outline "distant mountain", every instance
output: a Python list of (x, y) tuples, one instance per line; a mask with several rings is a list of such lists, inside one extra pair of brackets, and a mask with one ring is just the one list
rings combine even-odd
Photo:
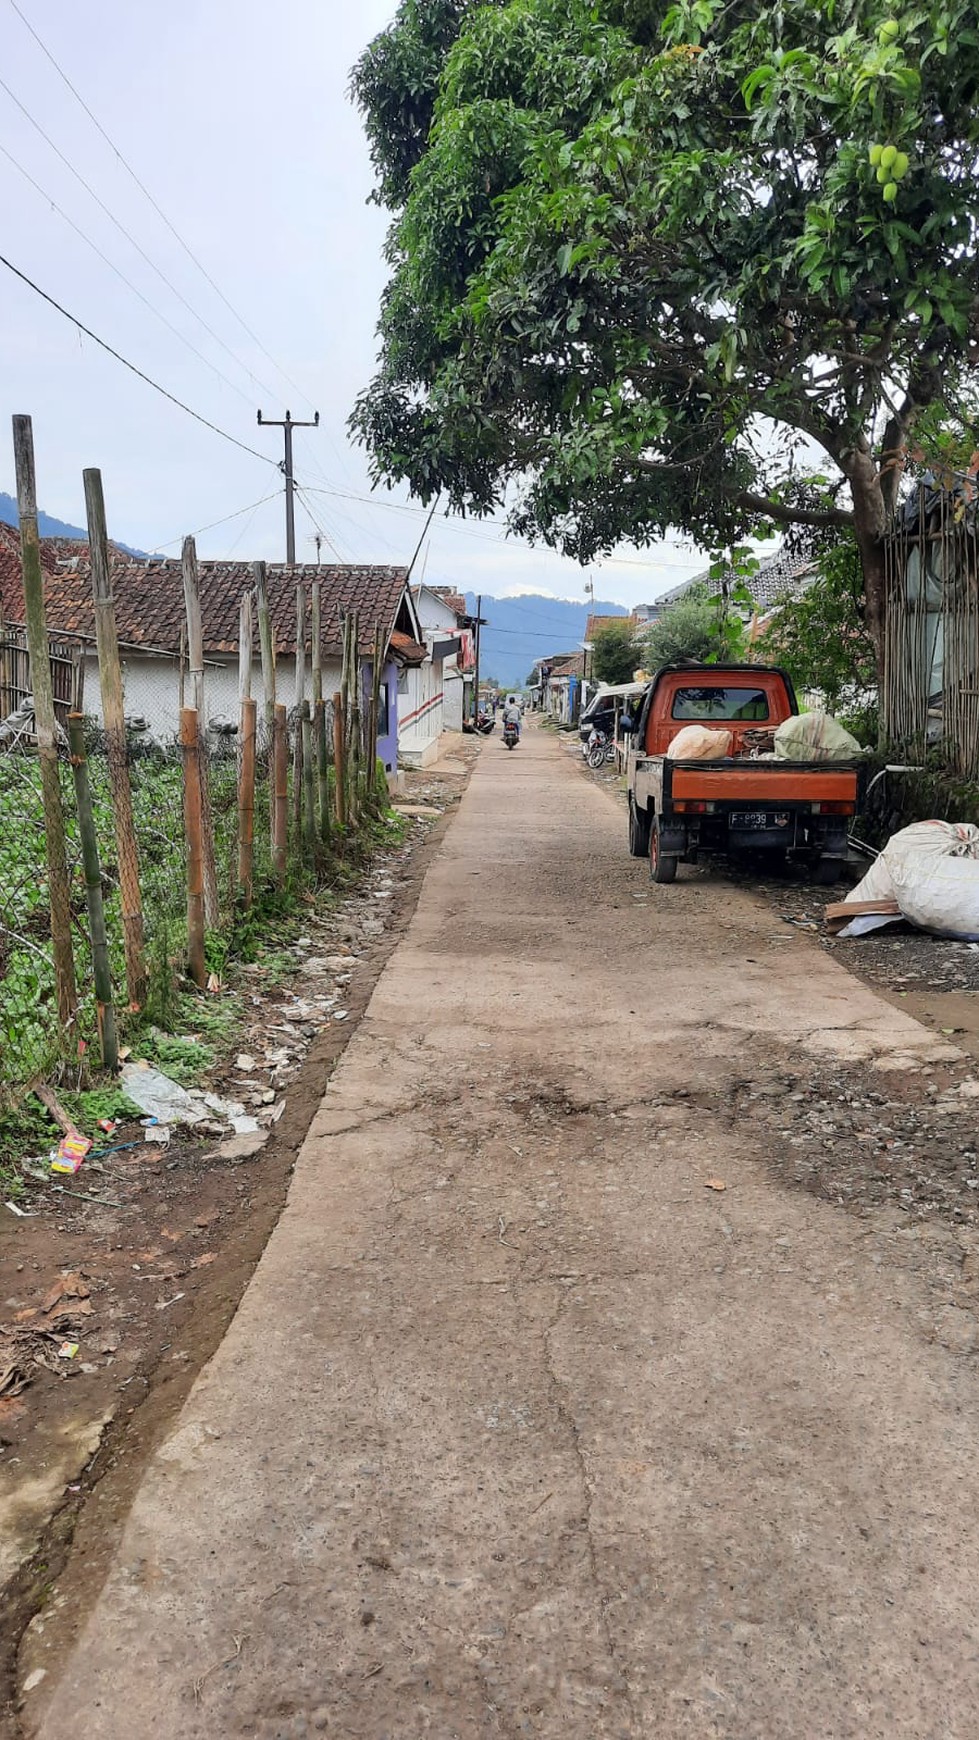
[[(498, 678), (505, 687), (523, 686), (537, 660), (553, 654), (577, 652), (584, 635), (589, 614), (627, 615), (628, 611), (621, 604), (585, 600), (580, 604), (546, 595), (529, 595), (498, 599), (483, 594), (481, 614), (487, 625), (481, 632), (481, 671), (487, 676)], [(476, 594), (467, 593), (467, 608), (474, 614), (476, 609)]]
[[(61, 538), (87, 541), (88, 534), (86, 530), (62, 521), (39, 510), (38, 517), (39, 532), (41, 537)], [(0, 492), (0, 522), (15, 527), (19, 525), (19, 519), (16, 500), (8, 494)], [(145, 553), (117, 543), (117, 547), (125, 553), (138, 558), (142, 557)]]

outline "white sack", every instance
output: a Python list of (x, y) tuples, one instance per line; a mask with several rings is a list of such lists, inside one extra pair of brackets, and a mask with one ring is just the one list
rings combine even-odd
[(863, 751), (859, 743), (831, 716), (823, 712), (814, 711), (793, 716), (781, 724), (775, 731), (775, 754), (778, 759), (796, 761), (846, 761), (862, 756)]
[(666, 753), (669, 758), (679, 760), (722, 759), (730, 755), (734, 735), (729, 731), (692, 724), (681, 729), (673, 739)]
[[(855, 902), (895, 898), (901, 910), (901, 916), (920, 928), (941, 935), (966, 939), (979, 938), (979, 829), (971, 824), (931, 820), (914, 824), (892, 836), (880, 856), (848, 898)], [(851, 921), (839, 935), (854, 938), (900, 920), (882, 915), (866, 915)]]

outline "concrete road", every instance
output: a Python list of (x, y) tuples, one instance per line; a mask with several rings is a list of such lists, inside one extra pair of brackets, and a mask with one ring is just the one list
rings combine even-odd
[(687, 1737), (953, 1740), (979, 1733), (979, 1526), (974, 1498), (979, 1412), (975, 1366), (931, 1338), (927, 1279), (913, 1267), (882, 1260), (876, 1225), (774, 1182), (752, 1121), (723, 1115), (728, 1091), (841, 1056), (905, 1072), (941, 1061), (948, 1048), (848, 977), (744, 894), (695, 877), (658, 889), (625, 853), (623, 815), (552, 739), (532, 729), (514, 755), (489, 740), (414, 918), (324, 1099), (298, 1165), (288, 1205), (228, 1335), (146, 1474), (110, 1575), (73, 1648), (56, 1657), (33, 1639), (24, 1729), (47, 1740), (294, 1739), (323, 1732), (352, 1740)]

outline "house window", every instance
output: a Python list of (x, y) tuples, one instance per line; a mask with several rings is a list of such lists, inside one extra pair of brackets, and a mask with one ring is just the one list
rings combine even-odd
[(378, 738), (386, 737), (389, 733), (390, 728), (389, 715), (389, 694), (387, 682), (382, 682), (379, 687), (378, 714)]
[(399, 667), (397, 689), (399, 695), (408, 695), (408, 670), (406, 666)]

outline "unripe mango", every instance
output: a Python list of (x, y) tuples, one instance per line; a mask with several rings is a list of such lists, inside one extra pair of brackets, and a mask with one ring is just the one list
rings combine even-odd
[(883, 185), (890, 181), (891, 177), (891, 172), (882, 165), (876, 170), (876, 179), (879, 184)]
[(907, 154), (899, 150), (891, 166), (891, 172), (892, 178), (896, 181), (900, 181), (904, 178), (908, 171), (910, 160)]
[(887, 145), (883, 150), (881, 156), (881, 166), (888, 170), (891, 169), (898, 155), (898, 149), (893, 145)]
[(886, 202), (892, 203), (896, 200), (898, 193), (898, 187), (897, 183), (893, 181), (888, 181), (883, 189), (883, 197)]
[(873, 143), (869, 149), (869, 161), (872, 167), (876, 168), (880, 165), (883, 148), (882, 144), (878, 143)]
[(896, 40), (900, 33), (900, 25), (895, 19), (885, 20), (880, 27), (878, 33), (878, 40), (883, 44), (891, 43)]

